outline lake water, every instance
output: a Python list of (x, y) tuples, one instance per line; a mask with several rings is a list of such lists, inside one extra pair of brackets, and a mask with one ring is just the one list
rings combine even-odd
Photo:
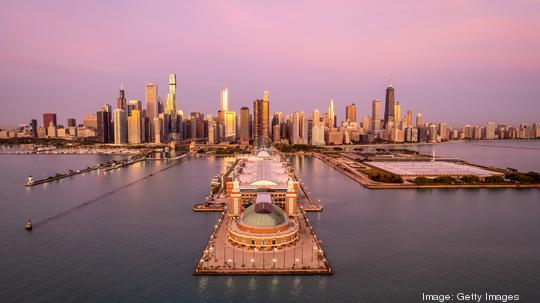
[[(314, 199), (320, 199), (326, 208), (323, 212), (310, 215), (310, 219), (336, 272), (335, 276), (194, 277), (192, 272), (218, 215), (194, 213), (190, 208), (208, 193), (210, 178), (225, 168), (225, 158), (194, 158), (162, 171), (169, 164), (157, 162), (141, 163), (104, 174), (94, 172), (30, 188), (22, 186), (27, 175), (44, 176), (72, 168), (77, 169), (108, 160), (108, 156), (24, 155), (0, 155), (0, 302), (339, 302), (420, 302), (422, 293), (488, 292), (499, 294), (519, 294), (522, 302), (536, 302), (540, 296), (540, 189), (409, 190), (368, 190), (316, 159), (295, 156), (291, 160)], [(483, 164), (540, 171), (540, 142), (508, 141), (447, 144), (411, 147), (427, 153), (434, 147), (438, 154), (458, 157)], [(89, 205), (44, 223), (29, 234), (22, 228), (27, 218), (39, 222), (85, 202)], [(117, 189), (154, 172), (153, 176), (122, 189)], [(110, 195), (94, 200), (105, 193)]]

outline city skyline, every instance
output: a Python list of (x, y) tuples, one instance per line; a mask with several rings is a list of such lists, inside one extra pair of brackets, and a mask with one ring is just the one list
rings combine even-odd
[[(490, 1), (469, 2), (465, 1), (388, 3), (370, 6), (363, 2), (353, 3), (343, 7), (314, 2), (310, 5), (204, 2), (196, 4), (129, 5), (96, 2), (90, 5), (58, 1), (47, 4), (10, 3), (2, 13), (0, 34), (5, 42), (1, 50), (0, 99), (7, 109), (0, 120), (0, 127), (13, 127), (45, 112), (56, 112), (61, 122), (72, 116), (79, 118), (106, 103), (115, 105), (120, 83), (124, 83), (127, 99), (144, 99), (145, 83), (158, 83), (160, 97), (166, 100), (167, 74), (177, 73), (176, 103), (185, 112), (215, 112), (220, 90), (226, 87), (230, 89), (231, 110), (238, 112), (242, 106), (249, 106), (265, 89), (272, 92), (272, 112), (310, 111), (315, 108), (324, 111), (330, 98), (334, 98), (338, 119), (343, 118), (345, 105), (356, 103), (359, 117), (369, 114), (372, 99), (384, 100), (384, 90), (390, 81), (396, 89), (395, 102), (400, 102), (408, 110), (422, 113), (426, 121), (445, 121), (451, 125), (484, 124), (489, 121), (513, 124), (536, 121), (540, 103), (535, 100), (540, 92), (536, 83), (540, 76), (539, 40), (529, 38), (540, 29), (539, 2), (522, 1), (510, 7)], [(130, 22), (120, 25), (111, 18), (125, 10), (130, 14)], [(294, 17), (300, 10), (311, 23), (299, 24)], [(145, 21), (149, 11), (161, 16), (154, 22)], [(150, 41), (161, 46), (153, 48), (139, 47)], [(272, 16), (265, 25), (256, 22), (266, 15)]]

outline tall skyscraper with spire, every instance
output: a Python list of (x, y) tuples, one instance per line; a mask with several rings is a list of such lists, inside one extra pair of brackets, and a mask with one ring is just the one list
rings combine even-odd
[(165, 110), (165, 113), (172, 115), (176, 115), (176, 106), (177, 108), (176, 101), (176, 86), (177, 84), (176, 79), (176, 75), (174, 74), (169, 74), (169, 91), (167, 95)]
[(394, 124), (395, 120), (395, 106), (394, 89), (391, 83), (386, 90), (385, 106), (384, 121), (384, 127), (389, 129), (390, 125), (388, 124)]
[(334, 103), (333, 99), (330, 99), (330, 103), (328, 111), (328, 127), (331, 128), (335, 127), (335, 118), (336, 120), (334, 109)]
[(121, 83), (121, 86), (119, 92), (119, 96), (117, 99), (117, 108), (125, 110), (127, 110), (127, 101), (125, 97), (125, 91), (123, 85), (123, 83)]

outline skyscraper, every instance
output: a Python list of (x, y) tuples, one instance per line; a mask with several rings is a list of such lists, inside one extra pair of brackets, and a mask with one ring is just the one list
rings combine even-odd
[(137, 109), (132, 109), (131, 114), (128, 118), (128, 142), (131, 144), (139, 144), (142, 142), (142, 138), (141, 115), (141, 110)]
[(67, 127), (76, 127), (76, 119), (74, 118), (68, 118), (67, 121)]
[(224, 123), (225, 139), (231, 141), (237, 140), (236, 139), (236, 123), (237, 125), (236, 116), (236, 112), (232, 111), (226, 111), (224, 114)]
[(125, 110), (127, 110), (127, 102), (125, 96), (125, 91), (123, 87), (123, 85), (122, 83), (119, 92), (119, 96), (117, 99), (117, 108)]
[(333, 99), (330, 99), (330, 102), (328, 112), (328, 127), (331, 128), (335, 127), (335, 116), (334, 107), (334, 103)]
[[(165, 108), (165, 113), (169, 114), (170, 115), (175, 115), (176, 113), (176, 75), (174, 74), (169, 74), (169, 91), (167, 95), (166, 103)], [(157, 88), (156, 90), (156, 95), (157, 93)]]
[(292, 125), (291, 144), (307, 144), (307, 136), (308, 135), (307, 128), (307, 120), (305, 116), (304, 112), (295, 112), (292, 116)]
[(391, 84), (390, 84), (388, 88), (386, 90), (385, 109), (384, 118), (384, 127), (387, 128), (389, 127), (389, 123), (394, 123), (395, 121), (395, 115), (394, 111), (395, 111), (394, 89)]
[(362, 122), (362, 127), (365, 133), (366, 133), (371, 129), (372, 125), (370, 116), (364, 116)]
[(405, 122), (407, 126), (413, 126), (413, 113), (411, 111), (407, 111), (406, 115)]
[(424, 122), (423, 124), (422, 114), (420, 113), (418, 113), (416, 119), (416, 126), (417, 128), (421, 126), (423, 126)]
[(224, 112), (228, 111), (228, 89), (226, 88), (221, 91), (221, 111)]
[(31, 119), (31, 123), (30, 121), (29, 125), (31, 132), (31, 136), (32, 138), (36, 138), (38, 137), (37, 132), (37, 120), (35, 119)]
[(114, 129), (114, 143), (117, 144), (124, 144), (128, 142), (127, 133), (128, 133), (127, 124), (127, 112), (122, 109), (118, 108), (113, 111), (114, 119), (113, 117)]
[(253, 106), (253, 124), (254, 140), (256, 144), (261, 144), (265, 145), (269, 144), (270, 139), (269, 136), (269, 99), (268, 101), (269, 94), (266, 90), (263, 95), (263, 99), (258, 99), (254, 101)]
[(158, 89), (157, 84), (150, 83), (146, 83), (146, 105), (147, 115), (150, 119), (152, 122), (154, 118), (158, 116)]
[(351, 103), (353, 104), (346, 106), (346, 121), (352, 122), (356, 122), (357, 120), (356, 107), (355, 103)]
[(381, 129), (381, 101), (377, 99), (376, 99), (372, 101), (372, 125), (371, 129), (375, 131), (377, 131)]
[(401, 121), (401, 111), (400, 102), (396, 102), (394, 106), (394, 122), (397, 127)]
[(318, 109), (313, 110), (312, 119), (311, 140), (311, 145), (323, 145), (325, 144), (324, 137), (324, 122), (322, 122), (320, 117), (320, 113)]
[(56, 114), (54, 113), (44, 113), (43, 116), (43, 127), (48, 128), (50, 125), (52, 121), (52, 125), (56, 127), (57, 125), (57, 121)]
[(108, 143), (111, 141), (109, 140), (111, 129), (110, 131), (111, 125), (111, 119), (110, 112), (103, 110), (104, 111), (99, 111), (96, 113), (97, 129), (97, 136), (98, 142), (103, 143)]
[(438, 130), (441, 141), (442, 140), (446, 141), (448, 138), (448, 124), (444, 122), (440, 122), (439, 125)]
[(247, 107), (242, 107), (240, 110), (240, 131), (239, 129), (240, 137), (240, 144), (245, 145), (249, 144), (250, 138), (249, 127), (250, 129), (250, 119), (249, 108)]
[(153, 118), (152, 123), (153, 130), (152, 132), (154, 135), (154, 140), (153, 140), (155, 144), (159, 144), (161, 143), (162, 129), (162, 125), (163, 121), (161, 117), (158, 116)]

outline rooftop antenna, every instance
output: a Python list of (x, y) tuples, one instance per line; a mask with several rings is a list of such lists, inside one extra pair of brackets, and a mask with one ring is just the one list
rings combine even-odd
[(389, 87), (392, 87), (392, 74), (390, 74), (389, 79)]
[(124, 86), (122, 81), (121, 83), (120, 88), (120, 90), (124, 90)]

